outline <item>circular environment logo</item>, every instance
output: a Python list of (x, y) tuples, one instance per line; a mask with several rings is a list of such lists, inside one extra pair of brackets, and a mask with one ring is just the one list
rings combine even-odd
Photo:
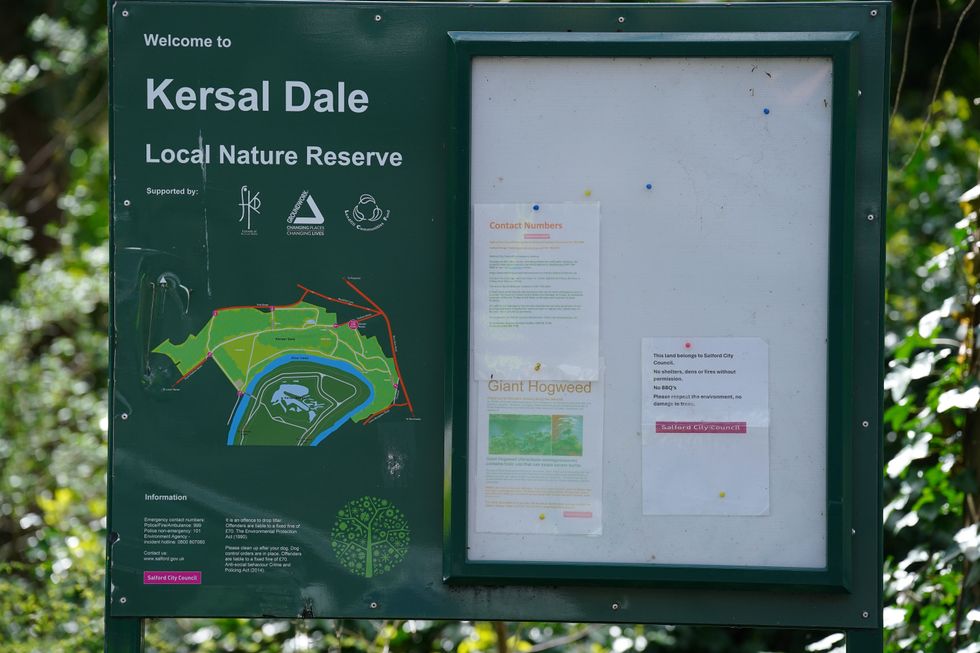
[(378, 497), (365, 496), (351, 501), (340, 509), (330, 534), (331, 546), (340, 563), (354, 574), (366, 578), (371, 578), (390, 571), (406, 557), (410, 541), (410, 530), (405, 515), (389, 501)]
[(345, 211), (348, 222), (358, 230), (368, 232), (377, 230), (385, 225), (390, 214), (390, 210), (383, 210), (378, 204), (376, 199), (371, 194), (362, 194), (359, 199), (357, 204), (350, 210)]

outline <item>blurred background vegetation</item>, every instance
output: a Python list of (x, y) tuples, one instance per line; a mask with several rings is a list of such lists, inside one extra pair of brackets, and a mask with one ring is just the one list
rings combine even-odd
[[(107, 62), (106, 3), (102, 0), (0, 0), (0, 653), (100, 651), (102, 647), (107, 416), (108, 247)], [(980, 382), (978, 252), (980, 118), (980, 13), (973, 0), (898, 0), (895, 8), (887, 244), (885, 469), (886, 649), (980, 653)], [(704, 628), (523, 623), (192, 620), (150, 622), (148, 633), (150, 651), (409, 651), (542, 651), (550, 649), (592, 653), (674, 649), (678, 651), (830, 651), (842, 646), (842, 635)]]

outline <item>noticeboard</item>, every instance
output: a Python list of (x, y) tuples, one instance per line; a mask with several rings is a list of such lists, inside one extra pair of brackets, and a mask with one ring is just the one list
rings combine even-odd
[(668, 39), (660, 35), (531, 35), (454, 34), (459, 79), (462, 155), (472, 164), (460, 187), (460, 207), (472, 206), (468, 229), (459, 229), (456, 246), (469, 266), (469, 340), (458, 333), (455, 363), (472, 361), (468, 419), (453, 420), (468, 449), (467, 537), (454, 548), (460, 574), (495, 578), (502, 562), (545, 563), (512, 569), (513, 576), (555, 577), (554, 562), (575, 562), (556, 576), (583, 579), (727, 581), (842, 586), (843, 479), (826, 464), (842, 447), (845, 396), (851, 391), (840, 383), (828, 390), (826, 378), (840, 378), (839, 358), (826, 356), (847, 337), (848, 263), (840, 248), (850, 240), (842, 208), (851, 202), (843, 180), (851, 153), (843, 134), (854, 104), (851, 32), (816, 36), (700, 34)]
[(885, 3), (761, 5), (478, 5), (353, 3), (167, 2), (116, 2), (112, 9), (112, 351), (109, 610), (112, 618), (159, 616), (396, 617), (736, 624), (880, 629), (880, 396), (883, 180), (889, 10)]

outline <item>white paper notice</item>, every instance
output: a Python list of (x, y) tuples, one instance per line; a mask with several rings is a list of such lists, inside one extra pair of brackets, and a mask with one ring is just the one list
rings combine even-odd
[(642, 339), (643, 513), (651, 515), (766, 515), (769, 510), (769, 391), (768, 344), (760, 338), (686, 338), (663, 337)]
[(603, 400), (602, 384), (598, 381), (491, 381), (474, 381), (478, 395), (477, 434), (474, 448), (477, 459), (476, 485), (472, 507), (477, 531), (491, 533), (563, 534), (598, 535), (602, 530), (602, 456)]
[(552, 204), (475, 204), (472, 226), (471, 314), (473, 339), (473, 378), (478, 379), (549, 379), (594, 380), (598, 378), (599, 304), (599, 203), (556, 203)]

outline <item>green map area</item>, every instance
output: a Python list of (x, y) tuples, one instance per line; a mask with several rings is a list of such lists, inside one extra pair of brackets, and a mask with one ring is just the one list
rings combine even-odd
[(237, 399), (229, 419), (228, 445), (315, 445), (348, 421), (369, 422), (397, 406), (410, 406), (410, 402), (396, 403), (402, 386), (395, 357), (386, 355), (377, 336), (363, 334), (375, 325), (393, 341), (387, 317), (373, 301), (369, 307), (314, 294), (364, 314), (342, 321), (337, 314), (306, 299), (314, 291), (305, 290), (300, 300), (291, 305), (230, 307), (216, 310), (203, 328), (178, 345), (166, 340), (151, 351), (168, 356), (182, 376), (175, 385), (183, 383), (208, 361), (214, 361), (236, 391)]

